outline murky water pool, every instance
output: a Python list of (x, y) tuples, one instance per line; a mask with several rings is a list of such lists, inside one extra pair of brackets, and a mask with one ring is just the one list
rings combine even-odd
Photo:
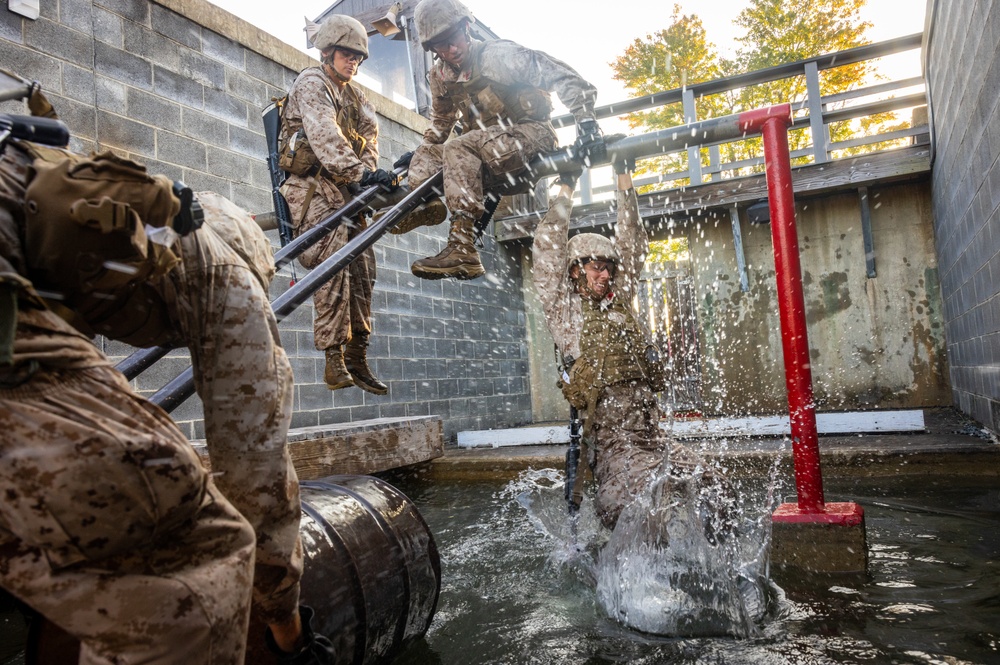
[[(855, 501), (865, 507), (870, 555), (868, 576), (816, 584), (787, 583), (774, 589), (767, 615), (756, 619), (749, 637), (658, 637), (628, 628), (609, 616), (597, 597), (594, 566), (600, 542), (585, 519), (571, 532), (557, 470), (529, 472), (511, 483), (442, 485), (422, 482), (418, 475), (390, 479), (415, 502), (435, 533), (442, 560), (442, 589), (437, 614), (427, 636), (398, 658), (396, 665), (619, 663), (817, 664), (828, 663), (1000, 664), (1000, 482), (993, 479), (916, 477), (825, 479), (826, 501)], [(769, 498), (767, 488), (745, 489), (740, 503), (748, 519), (768, 514), (777, 497), (794, 493), (790, 479)]]

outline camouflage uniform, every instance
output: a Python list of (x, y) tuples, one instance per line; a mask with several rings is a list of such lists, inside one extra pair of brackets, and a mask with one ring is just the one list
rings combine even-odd
[[(416, 187), (443, 168), (445, 202), (451, 214), (475, 220), (484, 213), (484, 182), (488, 189), (510, 188), (510, 178), (522, 173), (529, 162), (540, 153), (553, 150), (557, 147), (556, 133), (548, 119), (548, 93), (553, 90), (578, 120), (593, 119), (596, 89), (566, 64), (542, 52), (531, 50), (506, 40), (482, 41), (473, 40), (470, 47), (471, 68), (458, 72), (442, 60), (436, 62), (429, 75), (432, 100), (431, 123), (410, 163), (408, 178), (411, 187)], [(449, 139), (455, 123), (461, 119), (463, 134)], [(546, 109), (541, 113), (512, 107), (516, 100), (534, 109)], [(494, 94), (479, 95), (474, 100), (469, 94), (494, 88)]]
[[(633, 374), (626, 380), (586, 387), (594, 391), (588, 408), (581, 411), (589, 462), (597, 482), (596, 506), (603, 523), (612, 529), (623, 507), (645, 487), (668, 456), (673, 474), (689, 474), (698, 461), (691, 453), (671, 443), (660, 429), (661, 410), (649, 383)], [(615, 229), (614, 243), (619, 259), (608, 304), (616, 301), (619, 306), (601, 306), (578, 293), (576, 284), (568, 275), (568, 233), (572, 202), (562, 194), (553, 203), (535, 233), (533, 247), (533, 275), (548, 327), (563, 358), (581, 363), (581, 336), (594, 332), (584, 325), (600, 325), (619, 333), (625, 330), (620, 304), (631, 309), (649, 240), (640, 219), (635, 191), (630, 187), (616, 191), (618, 219)], [(609, 342), (604, 354), (624, 356), (642, 353), (641, 349), (626, 349), (630, 336), (623, 334), (612, 334), (604, 338)], [(584, 307), (590, 312), (585, 324)]]
[(293, 375), (280, 339), (266, 289), (274, 271), (270, 244), (252, 218), (235, 204), (212, 192), (200, 192), (197, 196), (205, 211), (205, 226), (179, 240), (181, 262), (155, 286), (167, 306), (177, 333), (175, 344), (187, 346), (191, 353), (196, 390), (203, 403), (206, 441), (216, 485), (250, 522), (258, 536), (254, 580), (254, 606), (267, 623), (287, 621), (297, 610), (303, 558), (299, 538), (300, 507), (298, 481), (285, 443), (292, 412)]
[[(314, 176), (290, 175), (281, 190), (289, 206), (296, 235), (308, 230), (343, 206), (350, 195), (345, 186), (359, 181), (365, 169), (375, 170), (378, 157), (378, 127), (375, 111), (361, 91), (349, 82), (341, 92), (319, 66), (303, 70), (291, 87), (283, 114), (289, 133), (302, 128), (324, 170)], [(314, 330), (316, 349), (323, 350), (344, 345), (355, 333), (371, 333), (371, 297), (376, 275), (374, 250), (369, 248), (316, 292), (314, 298), (316, 316)], [(300, 260), (307, 268), (314, 268), (363, 230), (365, 221), (359, 219), (345, 220), (322, 240), (301, 255)]]
[[(91, 342), (43, 306), (24, 277), (26, 271), (21, 244), (27, 156), (9, 145), (0, 159), (0, 290), (5, 298), (3, 323), (17, 325), (9, 363), (0, 368), (0, 458), (0, 488), (5, 499), (0, 505), (0, 585), (82, 641), (80, 663), (138, 662), (151, 663), (243, 663), (254, 552), (253, 529), (216, 489), (187, 440), (163, 411), (134, 394), (125, 380)], [(15, 315), (10, 293), (18, 299)]]

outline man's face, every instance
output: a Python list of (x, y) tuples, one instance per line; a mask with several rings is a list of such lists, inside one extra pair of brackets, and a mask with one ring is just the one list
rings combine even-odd
[(431, 50), (446, 63), (457, 69), (461, 69), (468, 55), (470, 47), (470, 42), (466, 33), (466, 27), (464, 22), (429, 44)]
[(616, 264), (612, 261), (600, 259), (585, 261), (582, 267), (578, 265), (572, 266), (571, 277), (578, 280), (581, 269), (586, 279), (586, 290), (593, 296), (599, 299), (605, 297), (610, 289), (610, 284), (616, 271)]
[(362, 54), (335, 46), (332, 50), (332, 58), (330, 51), (324, 52), (324, 61), (330, 65), (343, 80), (350, 81), (356, 75), (360, 65), (364, 58)]

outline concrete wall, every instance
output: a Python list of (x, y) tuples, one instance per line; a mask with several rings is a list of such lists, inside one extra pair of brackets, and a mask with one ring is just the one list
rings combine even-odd
[(1000, 162), (1000, 96), (996, 93), (1000, 87), (1000, 4), (987, 0), (928, 0), (925, 52), (925, 71), (930, 101), (934, 153), (933, 178), (934, 220), (944, 302), (944, 316), (954, 400), (960, 409), (995, 432), (1000, 432)]
[[(25, 78), (38, 80), (73, 133), (72, 148), (84, 151), (110, 148), (146, 163), (152, 171), (185, 181), (194, 188), (216, 190), (254, 213), (270, 211), (271, 203), (260, 111), (275, 96), (284, 92), (301, 69), (317, 61), (203, 0), (66, 0), (42, 3), (42, 16), (33, 21), (0, 8), (0, 65)], [(370, 356), (377, 374), (390, 385), (390, 395), (378, 398), (354, 388), (331, 392), (322, 383), (323, 357), (312, 345), (312, 306), (304, 306), (281, 324), (282, 338), (294, 365), (296, 387), (294, 427), (408, 415), (441, 415), (449, 439), (456, 431), (518, 425), (531, 421), (525, 322), (519, 262), (488, 239), (483, 259), (490, 275), (473, 283), (420, 281), (408, 272), (411, 261), (437, 252), (444, 243), (446, 225), (401, 237), (387, 236), (375, 245), (378, 268), (373, 310), (375, 332)], [(373, 93), (371, 97), (380, 115), (382, 166), (418, 144), (427, 120)], [(188, 365), (184, 353), (175, 353), (136, 380), (139, 390), (148, 395)], [(193, 398), (172, 413), (189, 436), (202, 436), (200, 403)], [(287, 288), (292, 276), (287, 269), (272, 284), (272, 298)], [(119, 357), (131, 351), (122, 345), (103, 343), (110, 356)], [(14, 102), (0, 105), (4, 112), (26, 112)]]
[[(797, 202), (796, 213), (814, 393), (818, 410), (832, 411), (877, 408), (907, 408), (950, 405), (938, 279), (930, 217), (930, 202), (927, 184), (916, 183), (869, 188), (877, 276), (867, 278), (857, 192), (843, 193)], [(724, 220), (706, 220), (688, 230), (696, 288), (702, 360), (702, 395), (706, 412), (730, 415), (763, 414), (788, 411), (770, 226), (741, 223), (750, 290), (742, 293), (736, 265), (731, 225), (727, 214)]]

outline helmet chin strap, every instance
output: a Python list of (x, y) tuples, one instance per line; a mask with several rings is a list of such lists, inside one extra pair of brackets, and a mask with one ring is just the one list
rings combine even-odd
[(322, 64), (328, 76), (343, 83), (349, 83), (350, 79), (346, 78), (339, 73), (331, 63), (333, 56), (332, 54), (328, 59), (324, 60)]

